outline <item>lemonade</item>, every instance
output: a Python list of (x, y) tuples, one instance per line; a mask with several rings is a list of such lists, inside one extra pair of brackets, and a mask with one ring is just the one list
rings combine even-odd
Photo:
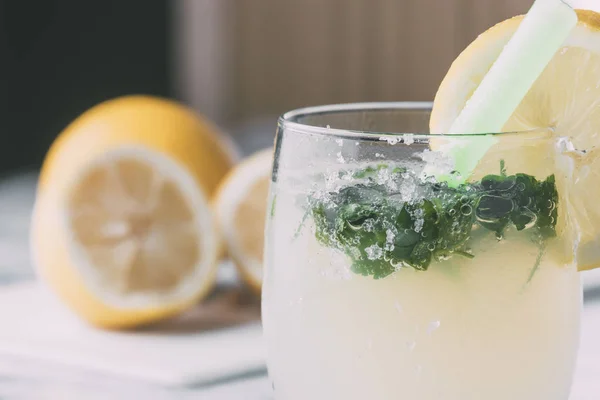
[[(476, 260), (450, 260), (434, 265), (426, 274), (406, 269), (379, 281), (348, 273), (349, 264), (336, 251), (321, 247), (309, 237), (311, 228), (308, 223), (305, 230), (295, 243), (288, 239), (294, 232), (277, 230), (272, 245), (278, 249), (269, 263), (286, 266), (268, 278), (265, 328), (269, 343), (269, 367), (277, 399), (394, 399), (398, 398), (462, 400), (467, 399), (532, 399), (563, 400), (568, 398), (579, 335), (580, 284), (576, 268), (549, 257), (540, 264), (539, 270), (529, 286), (524, 285), (537, 256), (537, 249), (529, 245), (525, 235), (515, 234), (499, 245), (490, 234), (472, 247), (478, 255)], [(282, 213), (294, 211), (294, 199), (281, 194), (277, 202)]]
[(537, 0), (528, 15), (507, 19), (482, 34), (455, 60), (441, 84), (433, 103), (373, 103), (323, 106), (291, 111), (279, 119), (267, 220), (263, 290), (263, 325), (268, 348), (268, 368), (277, 400), (315, 399), (504, 400), (568, 400), (578, 348), (582, 299), (579, 271), (600, 267), (600, 212), (598, 208), (600, 159), (597, 135), (600, 119), (600, 14), (573, 9), (563, 0)]
[[(524, 399), (567, 400), (578, 346), (581, 291), (579, 276), (569, 246), (569, 229), (562, 223), (564, 202), (551, 173), (555, 167), (551, 155), (535, 168), (518, 173), (499, 163), (481, 180), (455, 189), (418, 174), (428, 164), (443, 164), (443, 158), (430, 150), (432, 137), (415, 135), (391, 136), (386, 140), (307, 134), (292, 131), (281, 135), (280, 160), (272, 192), (267, 238), (263, 307), (263, 322), (268, 345), (269, 370), (277, 399), (460, 399)], [(349, 120), (379, 120), (384, 108), (386, 117), (418, 122), (427, 111), (403, 110), (401, 105), (376, 105), (366, 113), (345, 112)], [(508, 151), (525, 137), (544, 146), (551, 140), (543, 133), (497, 136)], [(310, 166), (308, 141), (314, 142), (314, 152), (331, 153), (331, 166), (324, 158)]]

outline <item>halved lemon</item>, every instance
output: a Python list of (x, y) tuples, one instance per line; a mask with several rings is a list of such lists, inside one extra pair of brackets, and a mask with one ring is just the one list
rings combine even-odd
[(234, 262), (241, 276), (247, 284), (257, 292), (260, 292), (262, 284), (264, 232), (267, 210), (268, 193), (270, 184), (273, 155), (273, 148), (268, 148), (256, 153), (236, 166), (226, 177), (220, 186), (213, 201), (220, 230), (226, 243), (229, 256)]
[[(600, 139), (600, 14), (586, 10), (577, 10), (578, 23), (569, 37), (531, 89), (511, 118), (504, 127), (503, 131), (522, 131), (540, 128), (552, 128), (556, 135), (570, 137), (574, 146), (579, 151), (573, 151), (574, 179), (567, 182), (568, 188), (562, 193), (568, 193), (569, 209), (577, 224), (580, 235), (577, 259), (580, 270), (600, 267), (600, 209), (597, 205), (597, 200), (600, 196), (600, 153), (597, 149)], [(518, 16), (497, 24), (481, 35), (455, 60), (440, 86), (436, 95), (430, 122), (431, 133), (446, 132), (450, 127), (520, 24), (524, 17)], [(513, 172), (534, 171), (549, 150), (530, 146), (512, 149), (510, 154), (497, 146), (502, 146), (501, 142), (482, 159), (481, 164), (486, 163), (486, 159), (499, 160), (493, 152), (502, 152), (507, 165)]]
[(219, 181), (236, 161), (217, 129), (180, 104), (159, 98), (144, 96), (129, 96), (105, 102), (84, 113), (62, 132), (50, 149), (42, 167), (32, 221), (31, 240), (32, 253), (41, 279), (73, 310), (85, 320), (100, 327), (111, 328), (131, 327), (170, 316), (192, 305), (210, 290), (215, 278), (219, 242), (208, 199)]

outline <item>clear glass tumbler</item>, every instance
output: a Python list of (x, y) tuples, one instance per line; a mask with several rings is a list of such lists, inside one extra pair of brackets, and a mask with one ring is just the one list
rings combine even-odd
[[(573, 254), (576, 224), (570, 223), (562, 182), (565, 178), (555, 136), (548, 130), (483, 135), (428, 135), (429, 103), (375, 103), (316, 107), (289, 112), (279, 119), (266, 234), (266, 261), (263, 291), (263, 326), (268, 348), (268, 368), (277, 400), (400, 400), (568, 400), (578, 348), (582, 302), (581, 285)], [(456, 176), (448, 149), (491, 139), (495, 142), (468, 177)]]

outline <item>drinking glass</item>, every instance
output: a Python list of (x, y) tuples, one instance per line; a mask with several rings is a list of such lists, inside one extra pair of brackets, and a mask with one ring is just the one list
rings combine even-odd
[[(577, 225), (569, 220), (564, 181), (568, 177), (557, 139), (551, 130), (487, 134), (427, 134), (431, 103), (372, 103), (314, 107), (288, 112), (278, 122), (266, 234), (263, 297), (263, 326), (268, 352), (268, 369), (276, 400), (362, 400), (366, 399), (449, 400), (568, 400), (579, 342), (582, 291), (573, 253)], [(494, 138), (494, 144), (468, 176), (457, 176), (451, 149), (478, 148), (472, 144)]]

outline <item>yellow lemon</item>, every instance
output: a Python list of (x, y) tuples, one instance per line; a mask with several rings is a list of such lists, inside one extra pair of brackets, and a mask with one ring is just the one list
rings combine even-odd
[(270, 184), (273, 154), (273, 149), (269, 148), (258, 152), (248, 158), (231, 170), (221, 184), (213, 201), (219, 227), (227, 246), (228, 253), (234, 262), (241, 276), (247, 284), (257, 292), (260, 292), (262, 284), (264, 233), (267, 210), (268, 193)]
[(39, 276), (63, 302), (85, 320), (94, 325), (107, 328), (127, 328), (154, 321), (177, 313), (194, 304), (210, 290), (215, 278), (219, 241), (209, 205), (209, 199), (221, 179), (235, 162), (235, 155), (216, 127), (176, 102), (149, 96), (126, 96), (101, 103), (81, 115), (62, 132), (50, 148), (41, 170), (31, 228), (31, 248)]
[[(569, 186), (561, 193), (568, 193), (569, 209), (580, 233), (577, 261), (580, 269), (600, 268), (600, 209), (597, 205), (597, 200), (600, 196), (600, 153), (597, 149), (600, 139), (598, 135), (600, 128), (600, 13), (584, 10), (577, 10), (578, 22), (570, 36), (556, 54), (502, 130), (512, 132), (544, 128), (550, 128), (559, 136), (570, 137), (574, 147), (581, 151), (574, 151), (572, 157), (574, 168), (573, 179), (558, 183)], [(447, 131), (516, 30), (524, 17), (518, 16), (497, 24), (482, 34), (459, 55), (452, 65), (439, 88), (435, 98), (430, 124), (430, 132), (437, 133)], [(508, 168), (514, 172), (535, 170), (537, 165), (541, 165), (549, 150), (525, 145), (507, 150), (501, 140), (481, 161), (476, 173), (488, 173), (486, 161), (499, 159), (498, 154), (502, 154)]]

